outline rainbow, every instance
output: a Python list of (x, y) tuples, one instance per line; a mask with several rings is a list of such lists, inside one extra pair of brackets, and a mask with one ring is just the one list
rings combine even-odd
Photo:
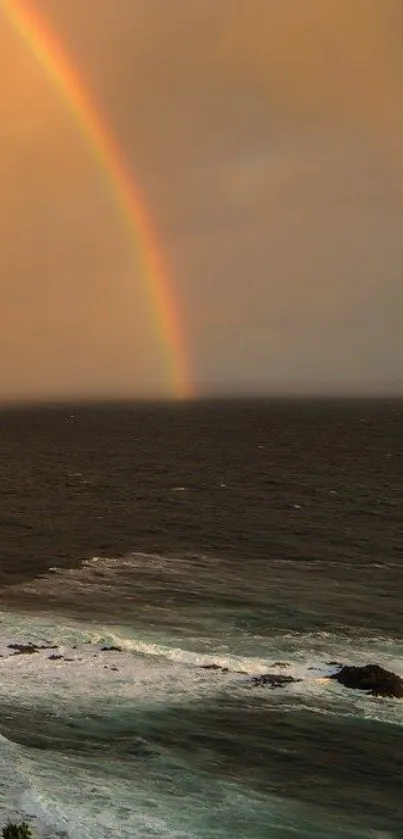
[(156, 235), (149, 218), (145, 203), (140, 191), (134, 183), (118, 145), (106, 123), (99, 113), (88, 90), (71, 64), (56, 36), (30, 0), (3, 0), (1, 6), (10, 24), (43, 67), (62, 97), (85, 139), (102, 175), (106, 179), (140, 265), (141, 273), (146, 288), (156, 332), (160, 344), (171, 395), (177, 398), (192, 398), (194, 390), (188, 359), (188, 354), (177, 303), (172, 289)]

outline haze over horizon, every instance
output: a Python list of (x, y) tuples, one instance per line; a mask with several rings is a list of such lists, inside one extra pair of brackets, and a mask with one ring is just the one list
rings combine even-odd
[[(243, 393), (403, 394), (402, 265), (403, 143), (403, 7), (400, 0), (249, 0), (97, 0), (96, 6), (72, 0), (31, 0), (43, 18), (49, 20), (72, 63), (92, 93), (146, 199), (180, 310), (196, 395)], [(0, 12), (1, 198), (2, 247), (0, 254), (2, 309), (0, 368), (0, 402), (23, 399), (127, 398), (169, 396), (169, 385), (141, 273), (111, 193), (61, 95)]]

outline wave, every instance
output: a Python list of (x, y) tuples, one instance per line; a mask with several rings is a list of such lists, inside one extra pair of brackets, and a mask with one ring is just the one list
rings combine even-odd
[[(268, 637), (259, 636), (254, 639), (255, 654), (245, 655), (242, 640), (230, 649), (214, 637), (201, 649), (191, 649), (191, 639), (179, 647), (176, 637), (160, 639), (152, 632), (140, 634), (136, 628), (113, 626), (97, 626), (76, 622), (58, 624), (57, 616), (42, 618), (3, 612), (0, 625), (0, 703), (19, 702), (52, 710), (74, 706), (83, 709), (112, 702), (163, 705), (182, 702), (197, 701), (204, 696), (237, 695), (250, 691), (272, 701), (274, 693), (263, 687), (252, 687), (250, 677), (270, 672), (284, 674), (296, 680), (275, 694), (301, 701), (303, 697), (314, 706), (319, 697), (326, 712), (367, 716), (401, 724), (400, 702), (373, 699), (350, 691), (327, 679), (337, 668), (334, 662), (363, 664), (374, 661), (403, 676), (403, 649), (391, 639), (364, 639), (360, 642), (328, 633), (286, 634)], [(9, 644), (38, 644), (38, 650), (33, 654), (17, 655)], [(247, 645), (250, 654), (250, 638)]]
[(243, 790), (239, 784), (223, 781), (205, 774), (188, 771), (185, 776), (176, 777), (174, 768), (167, 763), (164, 768), (168, 782), (168, 790), (157, 776), (134, 774), (130, 779), (111, 773), (107, 773), (94, 764), (79, 765), (75, 758), (58, 760), (46, 758), (32, 761), (27, 768), (32, 777), (32, 782), (20, 799), (21, 810), (35, 821), (40, 837), (45, 836), (47, 830), (52, 829), (59, 836), (67, 836), (74, 839), (108, 839), (112, 835), (119, 835), (120, 839), (230, 839), (242, 839), (249, 834), (258, 839), (265, 839), (269, 836), (304, 839), (360, 839), (393, 839), (393, 833), (362, 829), (333, 821), (330, 825), (324, 813), (318, 814), (311, 807), (270, 794), (264, 796)]
[[(360, 643), (333, 633), (291, 633), (254, 637), (255, 655), (243, 653), (252, 639), (211, 637), (208, 648), (192, 649), (190, 637), (182, 647), (166, 628), (163, 640), (154, 632), (140, 634), (137, 627), (100, 625), (76, 621), (59, 623), (57, 615), (30, 616), (25, 613), (2, 612), (0, 618), (0, 725), (9, 738), (0, 740), (4, 787), (3, 801), (13, 802), (0, 815), (4, 819), (26, 814), (35, 821), (38, 837), (68, 836), (72, 839), (103, 839), (114, 834), (124, 839), (159, 837), (166, 839), (244, 839), (253, 821), (253, 837), (296, 835), (297, 839), (380, 838), (378, 832), (324, 824), (317, 814), (270, 794), (261, 798), (240, 780), (234, 786), (213, 770), (210, 776), (192, 764), (191, 751), (172, 751), (172, 724), (186, 716), (185, 738), (198, 733), (200, 720), (214, 708), (242, 709), (281, 708), (284, 715), (303, 710), (312, 715), (369, 719), (398, 726), (402, 724), (401, 704), (393, 700), (377, 700), (348, 691), (326, 678), (334, 668), (332, 660), (362, 663), (373, 659), (401, 674), (403, 667), (402, 649), (391, 639), (362, 639)], [(276, 691), (251, 686), (250, 676), (265, 672), (278, 672), (302, 679)], [(34, 653), (18, 655), (8, 644), (33, 644), (43, 648)], [(136, 733), (134, 753), (123, 750)], [(140, 736), (144, 738), (144, 749), (137, 748)], [(176, 806), (182, 796), (183, 808)]]

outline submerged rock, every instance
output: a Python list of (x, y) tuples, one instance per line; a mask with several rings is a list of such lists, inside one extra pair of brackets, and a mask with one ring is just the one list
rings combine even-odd
[(38, 647), (31, 643), (26, 644), (9, 644), (7, 648), (14, 650), (14, 655), (29, 654), (38, 652)]
[(300, 679), (295, 679), (294, 677), (281, 674), (264, 674), (252, 677), (250, 683), (255, 686), (267, 686), (272, 689), (276, 688), (283, 687), (288, 684), (301, 681)]
[(363, 666), (355, 666), (345, 665), (336, 673), (331, 675), (330, 678), (338, 682), (347, 688), (367, 691), (369, 695), (376, 696), (392, 697), (403, 698), (403, 680), (397, 675), (392, 672), (387, 670), (376, 664), (371, 664)]
[(31, 654), (37, 652), (41, 650), (53, 650), (58, 649), (58, 645), (45, 644), (39, 645), (30, 642), (27, 644), (22, 644), (14, 643), (8, 645), (8, 649), (14, 650), (14, 655), (27, 654)]
[(201, 669), (210, 670), (214, 670), (227, 673), (228, 671), (229, 673), (229, 668), (227, 667), (223, 667), (217, 664), (213, 663), (211, 664), (206, 664), (200, 665)]
[(60, 654), (50, 654), (52, 655), (48, 656), (48, 660), (59, 660), (64, 658), (64, 656)]
[(104, 646), (101, 648), (101, 652), (107, 651), (122, 652), (122, 648), (118, 646)]

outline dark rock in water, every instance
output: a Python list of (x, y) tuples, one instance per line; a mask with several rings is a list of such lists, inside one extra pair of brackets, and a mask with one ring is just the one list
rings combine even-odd
[(14, 650), (14, 655), (26, 654), (30, 654), (38, 652), (38, 647), (31, 643), (25, 645), (23, 644), (9, 644), (7, 648)]
[(105, 646), (101, 648), (101, 650), (102, 652), (107, 651), (112, 651), (121, 652), (122, 650), (122, 648), (118, 646)]
[(113, 671), (118, 671), (118, 668), (115, 666), (111, 666), (110, 670), (111, 669)]
[(223, 667), (214, 663), (210, 664), (200, 665), (201, 669), (212, 670), (216, 670), (222, 672), (229, 672), (229, 668), (227, 667)]
[(59, 654), (53, 654), (49, 656), (48, 655), (48, 660), (59, 660), (64, 658), (63, 655)]
[(290, 666), (290, 664), (289, 662), (277, 661), (275, 662), (274, 662), (270, 665), (269, 666), (275, 667), (286, 668)]
[(255, 686), (267, 686), (273, 689), (275, 688), (284, 687), (285, 685), (300, 681), (300, 679), (296, 679), (293, 677), (280, 674), (263, 674), (251, 678), (250, 682)]
[(58, 645), (54, 645), (48, 644), (38, 645), (30, 642), (27, 644), (9, 644), (8, 648), (13, 650), (16, 652), (13, 654), (28, 654), (40, 651), (41, 650), (51, 650), (58, 649)]
[(331, 675), (330, 678), (335, 680), (347, 688), (362, 690), (367, 691), (369, 695), (376, 696), (392, 697), (403, 698), (403, 681), (400, 677), (376, 664), (370, 664), (363, 666), (353, 666), (345, 665), (336, 673)]
[(329, 661), (325, 663), (327, 664), (325, 665), (330, 666), (334, 666), (339, 667), (341, 668), (343, 666), (341, 662), (335, 661)]

